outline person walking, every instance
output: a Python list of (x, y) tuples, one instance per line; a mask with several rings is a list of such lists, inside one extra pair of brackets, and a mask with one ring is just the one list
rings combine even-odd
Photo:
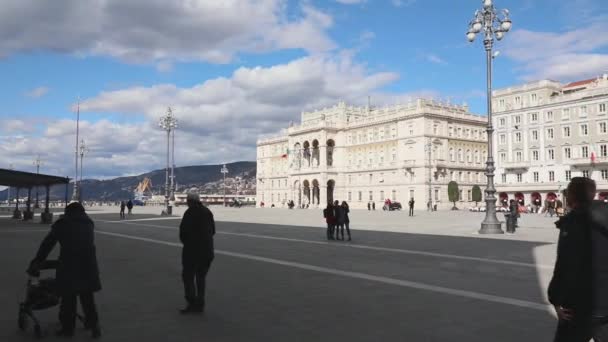
[(128, 210), (128, 215), (131, 215), (132, 213), (133, 206), (133, 202), (130, 200), (129, 200), (126, 205)]
[(198, 194), (191, 193), (187, 195), (187, 203), (188, 207), (183, 216), (179, 229), (179, 236), (180, 240), (183, 245), (182, 252), (182, 280), (184, 285), (185, 299), (187, 303), (187, 307), (179, 311), (183, 314), (200, 313), (204, 312), (205, 302), (206, 277), (214, 257), (214, 244), (213, 237), (215, 234), (215, 224), (212, 212), (200, 202), (200, 198)]
[(125, 218), (125, 208), (126, 206), (124, 201), (121, 201), (120, 206), (120, 218), (123, 219)]
[(346, 228), (346, 232), (348, 236), (348, 241), (351, 241), (351, 235), (349, 227), (350, 220), (349, 219), (349, 207), (346, 201), (343, 201), (341, 205), (344, 214), (344, 223), (341, 229), (342, 229), (341, 233), (343, 240), (344, 238), (344, 228)]
[(414, 216), (414, 208), (415, 202), (413, 196), (408, 203), (409, 205), (409, 216)]
[(595, 181), (582, 177), (574, 177), (567, 188), (569, 212), (555, 223), (560, 232), (557, 250), (557, 257), (553, 275), (548, 290), (549, 303), (553, 304), (558, 317), (558, 324), (554, 338), (554, 342), (588, 342), (592, 338), (597, 342), (604, 342), (608, 341), (608, 276), (608, 266), (606, 262), (608, 251), (607, 207), (596, 207), (593, 202), (596, 190)]
[[(344, 241), (344, 226), (346, 218), (345, 217), (345, 213), (344, 209), (340, 204), (340, 203), (337, 199), (334, 203), (334, 211), (336, 220), (335, 233), (335, 239)], [(341, 239), (340, 237), (341, 234)]]
[(375, 210), (375, 202), (372, 202), (372, 210), (376, 211)]
[(332, 202), (328, 202), (327, 207), (323, 210), (323, 214), (326, 221), (327, 227), (327, 239), (330, 240), (334, 240), (333, 234), (335, 227), (335, 213)]
[(101, 290), (101, 284), (94, 240), (94, 224), (85, 211), (84, 207), (76, 201), (67, 206), (63, 217), (58, 220), (52, 225), (51, 230), (43, 240), (34, 259), (32, 260), (28, 269), (28, 273), (37, 274), (41, 266), (57, 243), (61, 246), (57, 263), (56, 276), (57, 289), (61, 299), (59, 314), (61, 328), (56, 334), (63, 337), (70, 337), (74, 335), (77, 304), (77, 298), (79, 298), (85, 317), (85, 328), (91, 330), (92, 338), (99, 338), (101, 334), (98, 315), (95, 305), (94, 293)]

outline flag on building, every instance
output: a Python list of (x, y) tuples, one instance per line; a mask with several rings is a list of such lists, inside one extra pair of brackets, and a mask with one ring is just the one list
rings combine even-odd
[(592, 152), (590, 156), (591, 162), (591, 164), (595, 164), (596, 160), (596, 156), (594, 152)]

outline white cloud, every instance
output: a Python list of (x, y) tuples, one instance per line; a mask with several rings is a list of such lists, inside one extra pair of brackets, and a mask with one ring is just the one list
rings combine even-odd
[(426, 60), (432, 63), (444, 65), (445, 64), (447, 64), (447, 62), (438, 56), (434, 54), (429, 54), (426, 56)]
[(391, 3), (396, 7), (407, 7), (414, 4), (418, 0), (391, 0)]
[(349, 4), (347, 5), (354, 4), (360, 4), (365, 2), (368, 0), (334, 0), (337, 2), (343, 4)]
[(601, 22), (577, 29), (560, 33), (554, 32), (538, 32), (526, 30), (517, 30), (507, 36), (504, 51), (506, 56), (518, 63), (518, 70), (523, 72), (522, 79), (529, 80), (542, 79), (546, 78), (566, 81), (595, 76), (608, 69), (608, 54), (599, 52), (608, 45), (608, 36), (599, 33), (608, 31), (608, 24)]
[(42, 97), (47, 94), (50, 90), (48, 87), (41, 86), (33, 89), (25, 93), (25, 96), (32, 98), (38, 98)]
[[(156, 0), (70, 0), (43, 2), (36, 0), (5, 0), (0, 15), (0, 56), (36, 50), (47, 50), (65, 53), (108, 56), (131, 62), (207, 61), (217, 63), (229, 62), (240, 52), (264, 52), (282, 49), (303, 49), (310, 52), (326, 51), (335, 47), (335, 43), (324, 32), (333, 24), (332, 18), (307, 4), (301, 5), (299, 15), (293, 17), (285, 0), (180, 0), (176, 1)], [(29, 25), (23, 25), (23, 18), (28, 18)]]

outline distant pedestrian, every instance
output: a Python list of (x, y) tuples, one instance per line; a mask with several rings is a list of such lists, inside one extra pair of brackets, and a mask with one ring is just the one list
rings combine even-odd
[(408, 203), (409, 205), (409, 216), (414, 216), (414, 208), (415, 202), (413, 196)]
[(372, 210), (376, 211), (375, 210), (375, 202), (372, 202)]
[(205, 297), (206, 277), (214, 257), (214, 246), (213, 237), (215, 233), (215, 227), (214, 218), (212, 212), (200, 202), (200, 198), (198, 194), (187, 194), (187, 201), (188, 208), (184, 214), (179, 229), (179, 237), (183, 245), (182, 254), (182, 280), (184, 284), (185, 296), (187, 303), (187, 307), (179, 311), (183, 314), (196, 313), (200, 313), (204, 311), (205, 303)]
[(433, 206), (433, 211), (437, 211), (437, 201), (434, 201)]
[(133, 206), (133, 202), (130, 200), (129, 200), (126, 205), (128, 210), (128, 215), (131, 215), (132, 213)]
[(333, 233), (335, 228), (336, 220), (333, 205), (331, 202), (328, 202), (327, 207), (323, 210), (323, 214), (326, 221), (327, 227), (327, 239), (330, 240), (334, 240)]
[(343, 223), (341, 234), (344, 239), (344, 228), (346, 228), (346, 232), (348, 236), (348, 241), (351, 241), (351, 233), (349, 227), (350, 220), (349, 219), (349, 207), (346, 201), (343, 201), (341, 205), (344, 215), (344, 225)]
[(372, 210), (371, 209), (371, 204), (369, 201), (367, 204), (368, 211)]
[[(346, 218), (345, 215), (345, 211), (343, 207), (340, 204), (338, 200), (337, 199), (334, 203), (334, 212), (336, 221), (335, 232), (335, 239), (338, 240), (344, 240), (344, 226)], [(341, 234), (341, 239), (340, 237)]]
[(607, 207), (599, 202), (600, 206), (593, 202), (596, 190), (595, 181), (582, 177), (574, 177), (567, 188), (568, 204), (572, 210), (557, 221), (556, 225), (560, 231), (557, 249), (557, 257), (553, 275), (548, 290), (549, 302), (554, 305), (559, 320), (554, 342), (587, 342), (592, 338), (597, 342), (608, 342), (608, 271), (608, 250)]
[(433, 211), (432, 201), (430, 199), (427, 203), (427, 211)]
[(120, 218), (123, 219), (125, 218), (125, 208), (126, 206), (124, 201), (121, 201), (120, 206)]

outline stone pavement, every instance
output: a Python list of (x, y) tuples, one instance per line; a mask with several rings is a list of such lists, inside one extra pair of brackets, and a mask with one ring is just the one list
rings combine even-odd
[[(555, 323), (544, 294), (552, 263), (549, 251), (555, 252), (549, 218), (535, 217), (525, 218), (521, 235), (481, 238), (473, 233), (477, 228), (480, 214), (461, 212), (418, 213), (415, 218), (408, 218), (406, 213), (353, 211), (353, 242), (325, 242), (319, 210), (252, 209), (212, 208), (218, 219), (216, 241), (217, 255), (208, 278), (208, 306), (205, 316), (183, 317), (176, 313), (183, 303), (180, 275), (180, 247), (177, 237), (178, 218), (162, 218), (149, 214), (137, 214), (124, 221), (117, 220), (117, 214), (91, 210), (97, 228), (97, 245), (104, 289), (97, 297), (106, 341), (476, 341), (546, 341), (551, 339)], [(23, 334), (16, 330), (17, 303), (22, 297), (26, 279), (24, 270), (48, 227), (38, 224), (0, 219), (1, 302), (6, 304), (0, 310), (0, 341), (28, 341), (34, 339), (31, 333)], [(41, 313), (48, 331), (56, 318), (56, 309)], [(248, 216), (250, 220), (284, 221), (280, 224), (243, 222)], [(90, 340), (84, 331), (79, 331), (75, 340)]]

